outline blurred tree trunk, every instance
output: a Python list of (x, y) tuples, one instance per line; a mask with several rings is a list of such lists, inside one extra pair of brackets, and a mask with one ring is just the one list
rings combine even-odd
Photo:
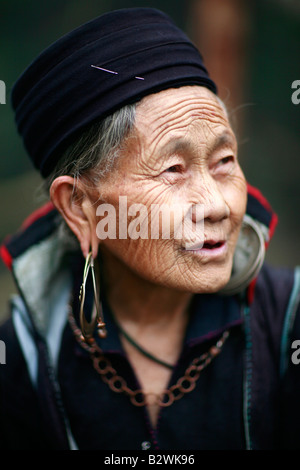
[[(203, 55), (205, 64), (212, 78), (217, 84), (220, 98), (223, 99), (230, 110), (234, 110), (243, 104), (247, 64), (247, 41), (250, 28), (251, 16), (248, 11), (249, 3), (244, 0), (192, 0), (190, 4), (189, 19), (190, 17), (190, 34), (199, 49)], [(240, 130), (242, 123), (242, 113), (238, 112), (238, 123), (234, 123), (234, 127), (238, 127), (236, 131)]]

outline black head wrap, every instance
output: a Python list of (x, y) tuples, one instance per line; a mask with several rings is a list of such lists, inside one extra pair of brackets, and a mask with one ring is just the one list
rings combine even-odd
[(216, 94), (216, 86), (209, 77), (199, 52), (185, 34), (177, 28), (169, 17), (156, 9), (146, 8), (133, 8), (114, 11), (103, 15), (81, 26), (52, 44), (28, 67), (15, 84), (12, 93), (12, 101), (19, 133), (23, 138), (25, 146), (35, 165), (45, 178), (52, 171), (67, 146), (90, 124), (105, 117), (125, 105), (139, 100), (146, 95), (170, 88), (186, 85), (203, 85)]

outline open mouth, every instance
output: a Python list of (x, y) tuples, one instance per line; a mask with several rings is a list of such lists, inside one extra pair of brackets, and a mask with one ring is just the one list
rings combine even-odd
[(225, 244), (224, 243), (223, 241), (213, 242), (215, 241), (205, 241), (202, 247), (202, 249), (207, 249), (212, 250), (220, 247)]
[(226, 252), (227, 248), (227, 244), (225, 240), (206, 240), (200, 244), (198, 243), (185, 248), (186, 251), (192, 252), (192, 253), (211, 257), (215, 257), (224, 256)]

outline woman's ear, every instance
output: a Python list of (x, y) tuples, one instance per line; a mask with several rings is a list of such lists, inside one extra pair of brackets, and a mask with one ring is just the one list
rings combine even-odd
[(64, 218), (69, 227), (76, 236), (80, 244), (83, 255), (85, 258), (92, 248), (93, 258), (97, 257), (99, 242), (96, 232), (96, 211), (87, 191), (85, 191), (84, 185), (77, 181), (75, 182), (74, 178), (70, 176), (60, 176), (53, 181), (50, 190), (50, 196), (53, 203)]

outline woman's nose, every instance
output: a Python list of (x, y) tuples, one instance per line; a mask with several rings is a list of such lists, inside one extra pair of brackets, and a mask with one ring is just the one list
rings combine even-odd
[[(216, 181), (215, 182), (211, 177), (211, 181), (204, 186), (201, 190), (201, 200), (199, 197), (199, 202), (202, 206), (202, 216), (206, 221), (214, 222), (218, 222), (230, 216), (230, 209), (225, 199), (224, 195), (222, 191), (219, 187)], [(201, 214), (201, 211), (192, 211), (192, 220), (196, 223), (200, 221), (197, 218), (197, 214)]]

